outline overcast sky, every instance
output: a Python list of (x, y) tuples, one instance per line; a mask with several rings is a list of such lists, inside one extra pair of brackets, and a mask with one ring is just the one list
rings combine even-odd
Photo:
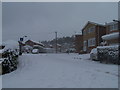
[(58, 33), (58, 37), (66, 36), (70, 36), (75, 34), (75, 32), (79, 33), (82, 31), (81, 30), (88, 21), (90, 21), (98, 23), (103, 24), (106, 22), (110, 22), (114, 19), (117, 19), (118, 17), (118, 3), (116, 2), (111, 2), (113, 3), (107, 2), (100, 3), (98, 2), (90, 2), (82, 3), (84, 2), (69, 3), (61, 2), (56, 3), (52, 2), (44, 2), (46, 3), (38, 2), (34, 3), (30, 2), (23, 2), (13, 3), (3, 2), (2, 5), (2, 19), (3, 41), (5, 41), (9, 39), (17, 40), (27, 34), (28, 38), (38, 41), (46, 40), (50, 40), (55, 38), (55, 33), (53, 32), (57, 31)]

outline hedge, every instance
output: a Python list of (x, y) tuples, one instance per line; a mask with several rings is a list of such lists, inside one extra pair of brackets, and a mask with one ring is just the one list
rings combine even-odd
[(102, 64), (102, 62), (109, 63), (120, 64), (119, 55), (119, 47), (117, 46), (113, 46), (105, 47), (106, 46), (102, 47), (103, 48), (99, 47), (97, 49), (98, 55), (98, 59)]
[(13, 71), (17, 69), (18, 59), (17, 61), (18, 57), (18, 54), (14, 51), (10, 51), (9, 50), (5, 51), (2, 55), (3, 60), (2, 65), (2, 74), (5, 74)]

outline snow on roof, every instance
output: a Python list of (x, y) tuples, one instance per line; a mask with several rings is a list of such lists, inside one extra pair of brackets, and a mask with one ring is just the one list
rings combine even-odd
[(42, 43), (37, 41), (31, 40), (32, 42), (40, 44), (43, 46), (45, 45)]
[(89, 24), (92, 24), (102, 26), (106, 27), (104, 26), (106, 25), (96, 23), (94, 22), (88, 21), (85, 25), (82, 30), (86, 28), (85, 27)]
[(105, 26), (103, 24), (99, 24), (94, 22), (89, 21), (87, 22), (95, 25)]
[(115, 39), (119, 38), (119, 32), (115, 32), (117, 33), (113, 33), (102, 36), (103, 41), (104, 40), (108, 40)]
[(43, 48), (43, 46), (37, 45), (33, 45), (33, 49), (34, 48), (36, 47)]
[(76, 32), (75, 35), (82, 35), (82, 31), (80, 32)]
[(119, 23), (117, 22), (108, 22), (110, 23), (106, 23), (106, 25), (113, 25)]

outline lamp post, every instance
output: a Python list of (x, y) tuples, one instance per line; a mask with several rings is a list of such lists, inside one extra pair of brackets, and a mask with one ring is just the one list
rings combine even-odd
[(118, 29), (120, 32), (120, 21), (118, 20), (113, 20), (113, 21), (118, 23)]
[[(118, 23), (118, 28), (119, 34), (120, 36), (120, 20), (113, 20), (113, 21)], [(120, 38), (118, 39), (119, 41), (118, 40), (119, 44), (120, 46)], [(119, 49), (120, 51), (120, 47), (119, 45)], [(119, 56), (120, 58), (120, 54), (119, 52)], [(118, 62), (119, 64), (119, 61)], [(120, 73), (120, 72), (119, 71), (119, 73)]]
[(57, 47), (58, 49), (57, 44), (57, 31), (55, 32), (56, 44), (56, 54), (57, 52)]
[[(113, 21), (118, 23), (118, 29), (120, 35), (120, 20), (113, 20)], [(120, 40), (119, 38), (119, 42), (120, 44)]]
[(20, 36), (19, 45), (19, 55), (22, 55), (22, 42), (24, 41), (24, 37), (26, 37), (28, 36), (25, 36), (21, 37)]

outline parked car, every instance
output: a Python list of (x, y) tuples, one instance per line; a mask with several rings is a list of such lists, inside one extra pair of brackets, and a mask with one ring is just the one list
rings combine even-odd
[[(38, 50), (40, 54), (41, 53), (45, 53), (45, 51), (44, 47), (43, 47), (39, 45), (34, 45), (33, 47), (33, 51), (36, 51)], [(34, 50), (34, 49), (35, 49), (36, 50)]]
[(93, 48), (90, 53), (90, 59), (94, 60), (98, 60), (97, 55), (97, 48)]
[(39, 49), (33, 49), (32, 52), (34, 54), (38, 54), (39, 53)]
[(74, 48), (70, 48), (66, 50), (66, 53), (74, 53), (75, 51), (75, 49)]

